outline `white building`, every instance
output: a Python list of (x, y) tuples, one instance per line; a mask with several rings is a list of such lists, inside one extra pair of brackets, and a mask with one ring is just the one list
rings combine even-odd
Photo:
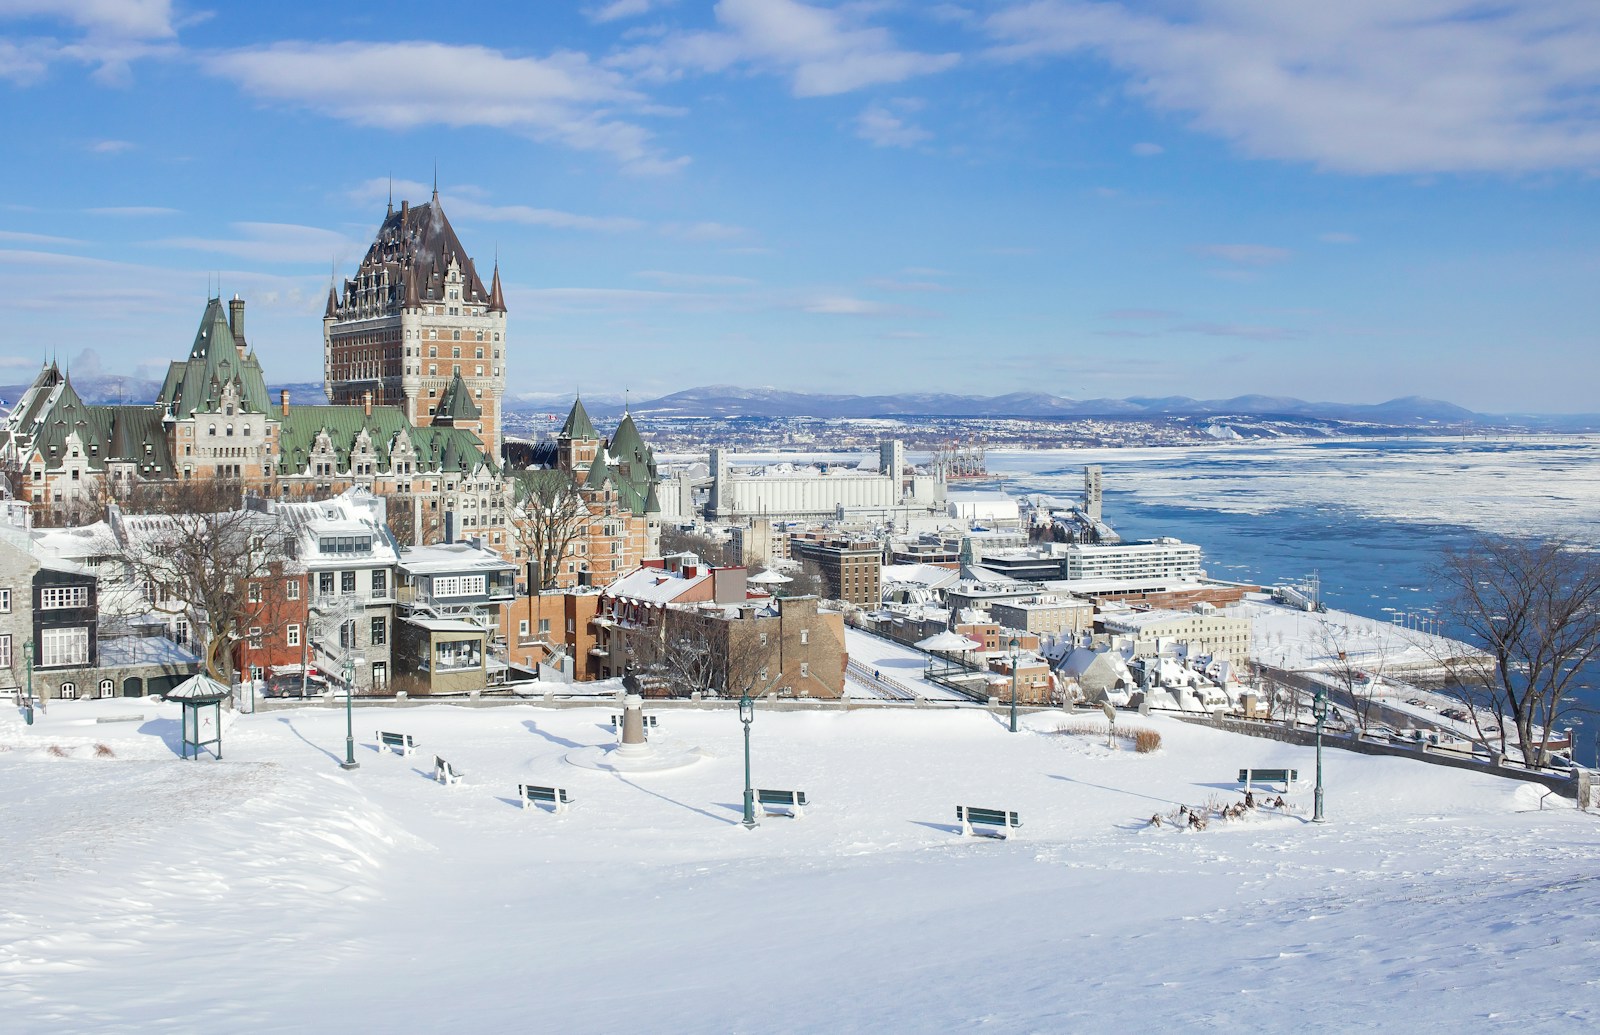
[(1098, 618), (1106, 633), (1135, 637), (1134, 654), (1140, 656), (1160, 653), (1162, 645), (1168, 643), (1186, 645), (1191, 656), (1204, 655), (1228, 661), (1235, 670), (1243, 670), (1250, 658), (1251, 619), (1193, 611), (1152, 610), (1102, 613)]
[(943, 475), (903, 472), (903, 449), (894, 441), (880, 449), (878, 469), (829, 465), (774, 464), (735, 470), (727, 453), (718, 447), (710, 452), (711, 494), (708, 515), (716, 520), (729, 521), (757, 517), (769, 519), (835, 519), (842, 509), (893, 512), (908, 504), (927, 506), (941, 505), (946, 495)]
[(1064, 577), (1068, 580), (1190, 580), (1203, 577), (1201, 547), (1173, 538), (1158, 539), (1109, 545), (1089, 544), (1071, 544), (1064, 547), (1065, 561)]

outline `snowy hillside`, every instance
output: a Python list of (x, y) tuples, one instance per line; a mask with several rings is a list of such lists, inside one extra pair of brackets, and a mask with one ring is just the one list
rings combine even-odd
[[(57, 703), (30, 728), (9, 707), (0, 725), (0, 828), (7, 871), (0, 911), (0, 1004), (8, 1031), (987, 1031), (1473, 1029), (1576, 1031), (1599, 1022), (1600, 821), (1553, 797), (1540, 811), (1542, 788), (1395, 759), (1327, 752), (1328, 825), (1309, 824), (1311, 751), (1160, 719), (1121, 719), (1162, 733), (1162, 751), (1108, 750), (1102, 736), (1060, 734), (1061, 713), (1031, 714), (1021, 735), (979, 710), (758, 711), (753, 728), (755, 784), (806, 790), (812, 803), (803, 819), (768, 818), (753, 832), (740, 828), (741, 726), (732, 710), (661, 710), (657, 743), (702, 748), (709, 757), (685, 770), (622, 777), (565, 764), (567, 751), (612, 742), (608, 706), (570, 710), (433, 706), (356, 710), (358, 771), (343, 773), (344, 711), (312, 707), (235, 717), (220, 762), (176, 759), (177, 706), (120, 700)], [(1191, 833), (1147, 824), (1183, 804), (1239, 800), (1232, 778), (1241, 766), (1296, 766), (1303, 775), (1284, 814), (1262, 810)], [(960, 837), (956, 804), (1018, 810), (1024, 825), (1016, 841)], [(567, 815), (517, 808), (518, 781), (564, 785), (578, 800)], [(376, 728), (412, 733), (422, 750), (405, 758), (373, 749)], [(457, 787), (431, 781), (435, 752), (466, 773)]]

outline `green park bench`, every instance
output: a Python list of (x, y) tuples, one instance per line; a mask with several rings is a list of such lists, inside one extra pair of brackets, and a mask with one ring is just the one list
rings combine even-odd
[(790, 817), (797, 818), (803, 817), (803, 808), (808, 802), (804, 791), (757, 789), (755, 793), (765, 815), (769, 806), (788, 808)]
[(392, 751), (403, 756), (408, 755), (417, 748), (417, 744), (410, 734), (381, 731), (377, 731), (375, 735), (378, 741), (380, 751)]
[(551, 804), (557, 813), (564, 813), (573, 800), (565, 788), (524, 784), (519, 784), (519, 798), (524, 811), (536, 804)]
[(448, 785), (458, 784), (462, 777), (462, 773), (441, 757), (435, 756), (435, 781)]
[(1013, 811), (990, 809), (957, 805), (956, 810), (957, 818), (961, 821), (963, 836), (974, 836), (973, 826), (991, 827), (1005, 832), (999, 836), (1010, 838), (1021, 824), (1018, 814)]
[(1257, 782), (1270, 784), (1277, 783), (1284, 785), (1285, 794), (1289, 791), (1290, 785), (1298, 780), (1298, 771), (1293, 769), (1273, 768), (1243, 768), (1239, 770), (1238, 782), (1244, 784), (1248, 792), (1251, 788), (1252, 783)]

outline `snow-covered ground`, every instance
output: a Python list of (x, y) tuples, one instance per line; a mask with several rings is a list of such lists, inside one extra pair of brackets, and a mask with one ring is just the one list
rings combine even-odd
[(1248, 598), (1225, 611), (1230, 616), (1251, 618), (1251, 658), (1280, 669), (1341, 671), (1346, 663), (1375, 674), (1386, 675), (1437, 671), (1443, 660), (1463, 654), (1469, 648), (1445, 637), (1338, 610), (1315, 613), (1282, 606), (1257, 598)]
[[(846, 632), (846, 650), (850, 659), (864, 668), (881, 674), (921, 699), (942, 702), (964, 702), (970, 699), (923, 677), (929, 659), (927, 655), (915, 649), (847, 625)], [(867, 683), (846, 674), (846, 697), (877, 698), (883, 697)]]
[[(1566, 804), (1540, 811), (1541, 788), (1398, 759), (1328, 753), (1328, 825), (1307, 823), (1310, 785), (1295, 788), (1292, 814), (1257, 813), (1192, 834), (1146, 823), (1181, 804), (1239, 797), (1231, 779), (1240, 766), (1314, 767), (1311, 751), (1166, 720), (1126, 718), (1163, 734), (1161, 752), (1108, 751), (1101, 736), (1058, 735), (1059, 713), (1032, 714), (1016, 736), (983, 710), (758, 711), (752, 731), (756, 785), (807, 791), (808, 815), (741, 829), (742, 729), (732, 709), (662, 710), (657, 738), (710, 756), (686, 770), (624, 777), (566, 765), (565, 752), (612, 741), (607, 708), (358, 708), (358, 771), (343, 773), (344, 711), (312, 707), (235, 717), (220, 762), (176, 759), (177, 707), (145, 701), (55, 702), (35, 727), (0, 718), (0, 832), (6, 868), (0, 907), (0, 1007), (7, 1031), (931, 1031), (1493, 1029), (1572, 1031), (1600, 1022), (1599, 820)], [(960, 837), (953, 817), (956, 804), (1017, 809), (1025, 825), (1015, 842)], [(564, 785), (578, 800), (566, 816), (516, 807), (518, 781)], [(404, 759), (372, 748), (375, 728), (413, 733), (422, 751)], [(435, 752), (466, 773), (458, 787), (430, 780)], [(95, 724), (95, 715), (140, 715), (134, 722)]]

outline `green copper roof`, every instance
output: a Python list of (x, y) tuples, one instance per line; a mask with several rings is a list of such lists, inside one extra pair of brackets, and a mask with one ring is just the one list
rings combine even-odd
[(401, 408), (390, 406), (375, 406), (369, 416), (362, 407), (341, 405), (291, 406), (288, 415), (280, 418), (279, 436), (280, 466), (291, 472), (303, 471), (311, 461), (319, 436), (326, 430), (337, 470), (345, 471), (364, 432), (379, 472), (392, 471), (392, 455), (404, 435), (415, 455), (416, 473), (471, 473), (484, 464), (494, 471), (499, 469), (484, 452), (476, 436), (469, 430), (442, 426), (410, 427)]
[(221, 298), (209, 299), (187, 361), (172, 362), (156, 403), (180, 420), (197, 413), (213, 413), (221, 410), (223, 389), (232, 382), (244, 413), (265, 413), (269, 406), (264, 376), (254, 353), (241, 356), (236, 346)]
[(576, 400), (558, 437), (565, 439), (584, 441), (594, 441), (600, 438), (582, 404), (581, 398)]
[(470, 391), (464, 382), (458, 370), (444, 391), (435, 410), (435, 421), (476, 420), (481, 419), (482, 411), (472, 400)]

